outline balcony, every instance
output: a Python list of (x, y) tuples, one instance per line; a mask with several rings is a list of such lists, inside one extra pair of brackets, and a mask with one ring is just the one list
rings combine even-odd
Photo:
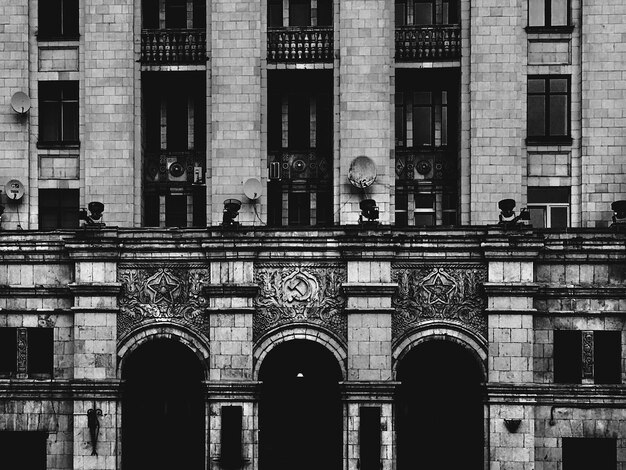
[(432, 25), (430, 26), (404, 26), (396, 28), (395, 38), (396, 50), (396, 62), (429, 62), (440, 61), (459, 60), (461, 56), (461, 36), (460, 25)]
[(207, 59), (206, 52), (206, 31), (203, 29), (157, 29), (155, 30), (143, 30), (141, 38), (141, 63), (145, 65), (200, 65), (205, 64)]
[(429, 182), (439, 184), (450, 184), (456, 182), (457, 168), (457, 152), (447, 147), (434, 147), (432, 148), (396, 148), (396, 179), (404, 182), (419, 181)]
[(333, 61), (333, 31), (332, 27), (289, 27), (285, 28), (268, 28), (268, 44), (267, 61), (272, 62), (301, 63), (327, 63)]
[(203, 184), (205, 171), (205, 157), (204, 152), (188, 151), (174, 152), (162, 151), (158, 153), (146, 153), (144, 156), (144, 182), (166, 186), (184, 186), (188, 184)]

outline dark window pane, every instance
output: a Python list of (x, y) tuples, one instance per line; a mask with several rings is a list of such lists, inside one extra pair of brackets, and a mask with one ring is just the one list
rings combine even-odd
[(52, 374), (53, 368), (53, 355), (54, 351), (53, 342), (53, 328), (28, 328), (28, 374)]
[(551, 26), (566, 26), (568, 23), (568, 0), (545, 0), (547, 1), (551, 1)]
[(165, 4), (165, 24), (166, 28), (187, 28), (187, 9), (186, 0), (168, 0)]
[(415, 224), (417, 226), (431, 226), (435, 225), (435, 217), (433, 213), (423, 213), (417, 212), (414, 214)]
[(549, 210), (551, 210), (551, 219), (550, 228), (566, 228), (568, 224), (567, 225), (568, 217), (568, 213), (569, 209), (566, 207), (553, 207)]
[(39, 229), (43, 230), (66, 229), (70, 229), (77, 228), (79, 224), (78, 216), (79, 206), (79, 191), (72, 189), (39, 189)]
[(40, 127), (40, 140), (43, 142), (60, 142), (61, 138), (59, 117), (61, 116), (61, 107), (59, 102), (41, 102), (40, 107), (39, 125)]
[(277, 181), (270, 181), (268, 184), (268, 225), (274, 227), (282, 226), (282, 192), (281, 183)]
[(160, 206), (159, 195), (155, 193), (149, 193), (145, 195), (144, 202), (144, 226), (149, 227), (159, 227), (159, 218)]
[(396, 97), (395, 114), (395, 130), (396, 146), (405, 146), (405, 121), (404, 108), (403, 104), (398, 102)]
[(423, 194), (417, 193), (415, 196), (415, 209), (434, 209), (435, 202), (435, 198), (434, 194)]
[(432, 145), (432, 132), (431, 109), (430, 107), (415, 107), (413, 115), (414, 123), (413, 122), (414, 130), (414, 145), (418, 146), (423, 145)]
[(395, 225), (399, 227), (406, 227), (408, 224), (408, 193), (400, 188), (396, 188), (395, 207)]
[(622, 382), (621, 375), (622, 350), (621, 345), (621, 331), (594, 331), (594, 378), (596, 384), (618, 384)]
[(448, 145), (448, 107), (446, 106), (442, 106), (441, 115), (442, 119), (441, 138), (441, 145), (445, 146)]
[(333, 26), (332, 0), (318, 0), (317, 15), (317, 24), (320, 26)]
[[(62, 25), (62, 33), (64, 37), (78, 37), (78, 0), (63, 0)], [(46, 1), (48, 0), (39, 0), (41, 1)]]
[(38, 3), (38, 37), (41, 39), (72, 39), (78, 37), (78, 0), (40, 0)]
[(289, 225), (300, 226), (305, 226), (310, 225), (310, 196), (305, 188), (294, 188), (289, 192), (288, 201), (288, 221)]
[(430, 92), (415, 92), (414, 95), (414, 104), (417, 105), (430, 105), (432, 102), (432, 93)]
[(528, 79), (528, 93), (544, 93), (545, 91), (545, 80), (543, 79)]
[(186, 93), (174, 93), (168, 97), (166, 112), (167, 132), (167, 149), (177, 151), (188, 150), (188, 106)]
[(288, 100), (288, 143), (290, 149), (306, 149), (310, 147), (310, 112), (308, 95), (300, 94), (290, 94)]
[(15, 373), (17, 370), (17, 329), (15, 328), (0, 327), (0, 375), (4, 376)]
[(546, 207), (544, 206), (539, 207), (535, 206), (536, 207), (529, 207), (528, 209), (530, 213), (530, 221), (531, 225), (535, 228), (546, 228)]
[(406, 24), (406, 3), (404, 2), (396, 2), (395, 5), (395, 25), (398, 26), (405, 26)]
[(555, 96), (553, 94), (550, 98), (550, 123), (549, 136), (564, 136), (568, 135), (568, 124), (567, 113), (568, 107), (567, 100), (567, 96), (559, 95)]
[(332, 225), (333, 208), (332, 193), (330, 190), (322, 190), (317, 192), (316, 196), (317, 210), (316, 209), (317, 225), (320, 226), (328, 226)]
[(581, 332), (576, 330), (554, 330), (554, 337), (553, 359), (554, 363), (554, 379), (555, 383), (581, 383), (582, 357)]
[(70, 103), (64, 103), (63, 108), (63, 122), (62, 129), (63, 131), (62, 142), (79, 142), (79, 137), (78, 120), (79, 110), (77, 102), (72, 102)]
[(0, 455), (2, 455), (3, 462), (9, 462), (20, 463), (13, 466), (3, 464), (3, 468), (13, 468), (23, 470), (46, 470), (47, 466), (47, 448), (46, 444), (47, 432), (17, 431), (0, 431)]
[(205, 0), (195, 0), (193, 6), (193, 27), (199, 29), (206, 29), (206, 4)]
[(616, 439), (610, 438), (569, 438), (563, 437), (562, 454), (563, 470), (616, 470), (617, 462)]
[(539, 96), (528, 96), (528, 136), (545, 136), (545, 97), (541, 95)]
[(204, 186), (194, 187), (193, 194), (193, 227), (206, 227), (206, 192)]
[(416, 2), (414, 8), (414, 24), (419, 25), (428, 25), (433, 24), (433, 4), (427, 3)]
[(240, 466), (242, 457), (242, 406), (221, 406), (221, 450), (220, 461), (226, 468)]
[(283, 27), (283, 11), (282, 0), (278, 1), (274, 0), (270, 0), (268, 3), (268, 27)]
[(553, 78), (549, 80), (550, 91), (551, 93), (560, 92), (567, 93), (568, 91), (568, 80), (564, 78), (559, 79)]
[(142, 5), (142, 28), (147, 29), (159, 29), (159, 0), (143, 0)]
[(569, 203), (569, 199), (570, 187), (529, 187), (527, 199), (529, 203)]
[(289, 7), (289, 22), (290, 26), (310, 26), (311, 22), (311, 7), (310, 0), (291, 0)]
[(529, 26), (545, 26), (545, 0), (530, 0), (528, 5), (529, 9)]
[(187, 227), (187, 195), (167, 195), (166, 198), (165, 222), (167, 227)]

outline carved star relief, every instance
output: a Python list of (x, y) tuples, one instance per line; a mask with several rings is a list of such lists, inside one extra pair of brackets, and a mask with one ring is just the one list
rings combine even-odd
[(422, 285), (428, 294), (428, 303), (433, 304), (438, 303), (445, 304), (449, 304), (449, 295), (454, 289), (455, 285), (448, 282), (444, 282), (445, 278), (438, 272), (429, 282)]
[(155, 303), (165, 302), (170, 304), (174, 303), (174, 293), (179, 289), (179, 285), (169, 274), (162, 270), (153, 281), (147, 287), (155, 294)]

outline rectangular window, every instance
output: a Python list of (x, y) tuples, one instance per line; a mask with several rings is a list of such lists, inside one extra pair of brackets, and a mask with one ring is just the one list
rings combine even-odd
[(268, 25), (270, 28), (283, 26), (283, 9), (282, 0), (268, 0)]
[(569, 0), (529, 0), (528, 7), (528, 23), (529, 27), (560, 27), (569, 25), (569, 10), (570, 12)]
[(570, 187), (528, 187), (528, 209), (530, 213), (531, 221), (532, 226), (536, 228), (565, 228), (569, 226), (570, 198)]
[(311, 26), (311, 4), (310, 0), (291, 0), (289, 4), (289, 26)]
[(617, 467), (617, 452), (616, 439), (612, 438), (567, 438), (563, 437), (562, 454), (563, 470), (615, 470)]
[(79, 143), (79, 107), (78, 100), (79, 96), (78, 81), (45, 81), (39, 83), (39, 144), (46, 145), (75, 145)]
[(78, 228), (79, 196), (79, 191), (72, 189), (39, 189), (39, 230), (72, 229)]
[(78, 0), (38, 0), (38, 40), (67, 40), (78, 39), (79, 35), (78, 20)]
[(28, 348), (28, 352), (27, 356), (28, 366), (28, 371), (29, 375), (41, 375), (39, 374), (51, 375), (53, 371), (53, 357), (54, 353), (53, 328), (27, 328)]
[(581, 383), (582, 373), (582, 335), (581, 331), (575, 330), (554, 330), (554, 347), (553, 351), (554, 369), (554, 379), (555, 383)]
[(360, 423), (359, 432), (360, 466), (360, 470), (378, 470), (382, 467), (381, 462), (381, 409), (378, 407), (360, 407), (359, 413)]
[(594, 331), (594, 382), (597, 384), (620, 384), (622, 380), (621, 364), (622, 360), (621, 331)]
[(534, 143), (548, 142), (571, 143), (570, 132), (570, 76), (533, 76), (528, 78), (527, 129), (528, 140)]
[(0, 327), (0, 377), (5, 377), (13, 375), (17, 372), (17, 328), (5, 327)]

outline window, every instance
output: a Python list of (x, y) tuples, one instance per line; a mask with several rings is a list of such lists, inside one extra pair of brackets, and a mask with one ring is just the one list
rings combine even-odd
[(360, 423), (359, 428), (360, 470), (379, 470), (381, 467), (381, 409), (378, 407), (360, 407), (359, 412)]
[(0, 431), (0, 452), (3, 462), (14, 462), (14, 465), (3, 465), (3, 468), (17, 468), (27, 470), (45, 470), (47, 467), (47, 432), (35, 431)]
[(39, 83), (39, 145), (75, 145), (79, 143), (79, 134), (78, 81), (48, 81)]
[(65, 40), (78, 39), (79, 34), (78, 29), (78, 0), (39, 0), (38, 5), (38, 39), (43, 40), (57, 40), (61, 39)]
[(580, 383), (584, 380), (599, 384), (620, 384), (622, 380), (622, 362), (621, 331), (590, 331), (568, 330), (554, 330), (554, 383)]
[(527, 115), (528, 121), (528, 141), (532, 143), (550, 142), (567, 144), (571, 143), (570, 132), (570, 76), (533, 76), (528, 78), (528, 111)]
[(615, 470), (617, 467), (617, 458), (616, 439), (610, 438), (563, 438), (562, 453), (563, 470)]
[(39, 189), (39, 230), (69, 229), (73, 229), (78, 227), (79, 197), (79, 191), (72, 189)]
[(412, 25), (422, 26), (444, 24), (459, 24), (458, 7), (456, 0), (396, 0), (395, 5), (395, 23), (396, 27)]
[(549, 188), (539, 187), (528, 187), (528, 209), (530, 213), (531, 223), (534, 228), (565, 228), (569, 226), (569, 209), (570, 187), (553, 187)]
[(528, 23), (529, 27), (560, 27), (569, 25), (570, 12), (569, 0), (529, 0), (528, 9)]
[(53, 372), (54, 342), (53, 337), (53, 328), (24, 328), (2, 327), (0, 331), (0, 377), (9, 377), (17, 375), (33, 377), (51, 376)]

